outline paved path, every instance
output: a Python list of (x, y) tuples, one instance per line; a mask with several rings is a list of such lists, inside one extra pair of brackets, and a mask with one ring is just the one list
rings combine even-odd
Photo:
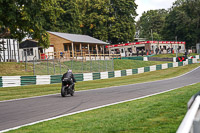
[(54, 117), (61, 115), (70, 113), (83, 110), (100, 106), (113, 103), (127, 100), (145, 96), (181, 87), (200, 82), (200, 67), (186, 74), (172, 79), (164, 80), (153, 82), (138, 84), (132, 85), (128, 85), (117, 87), (113, 87), (88, 91), (76, 92), (74, 97), (67, 97), (63, 98), (59, 95), (53, 95), (35, 98), (19, 100), (15, 101), (0, 102), (0, 131), (22, 125), (42, 120)]

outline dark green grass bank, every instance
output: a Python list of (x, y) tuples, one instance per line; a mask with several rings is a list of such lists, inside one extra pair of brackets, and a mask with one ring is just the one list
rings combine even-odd
[(17, 133), (21, 132), (26, 133), (33, 133), (37, 132), (48, 133), (105, 133), (118, 133), (116, 132), (133, 133), (175, 133), (181, 122), (184, 117), (187, 110), (187, 103), (191, 96), (198, 92), (200, 89), (200, 82), (198, 84), (181, 88), (173, 91), (142, 99), (125, 103), (120, 104), (102, 108), (74, 115), (53, 120), (22, 128), (14, 131), (10, 131), (10, 133)]
[[(175, 68), (171, 68), (163, 70), (160, 70), (152, 72), (146, 72), (141, 74), (137, 74), (129, 76), (126, 76), (118, 78), (114, 78), (99, 80), (81, 82), (77, 82), (76, 87), (76, 91), (82, 90), (86, 90), (106, 87), (123, 85), (139, 83), (153, 81), (160, 80), (168, 78), (171, 78), (185, 73), (199, 66), (200, 66), (200, 64), (193, 64), (189, 65)], [(60, 93), (61, 84), (52, 84), (50, 85), (36, 85), (28, 86), (12, 87), (0, 88), (0, 101), (5, 100), (15, 99), (29, 97), (45, 95), (51, 94)]]

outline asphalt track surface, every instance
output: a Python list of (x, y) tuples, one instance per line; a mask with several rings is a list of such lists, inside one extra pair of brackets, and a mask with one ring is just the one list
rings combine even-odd
[(170, 79), (151, 82), (138, 84), (127, 85), (116, 87), (112, 87), (93, 90), (76, 92), (73, 97), (67, 97), (63, 98), (58, 94), (41, 97), (26, 99), (7, 101), (0, 102), (0, 132), (4, 130), (27, 124), (62, 115), (71, 113), (96, 107), (114, 103), (128, 100), (154, 94), (179, 88), (185, 86), (200, 82), (200, 66), (198, 68), (190, 72), (178, 77)]

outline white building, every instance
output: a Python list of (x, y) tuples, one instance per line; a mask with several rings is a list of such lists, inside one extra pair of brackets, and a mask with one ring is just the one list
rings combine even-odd
[[(38, 42), (37, 41), (28, 39), (29, 40), (26, 40), (19, 44), (19, 53), (20, 61), (30, 61), (44, 59), (52, 59), (54, 58), (53, 54), (54, 52), (54, 48), (50, 46), (48, 49), (45, 49), (40, 46), (38, 46)], [(49, 55), (49, 53), (52, 53), (52, 56)]]
[(156, 49), (160, 51), (162, 51), (162, 53), (171, 53), (172, 47), (173, 49), (173, 53), (176, 53), (178, 49), (180, 53), (184, 53), (185, 51), (185, 42), (167, 41), (140, 41), (142, 42), (137, 42), (121, 44), (118, 44), (106, 46), (106, 48), (108, 48), (111, 54), (112, 52), (116, 53), (117, 51), (120, 52), (121, 56), (125, 56), (130, 54), (131, 53), (137, 53), (138, 49), (140, 52), (143, 48), (145, 54), (146, 51), (147, 52), (153, 54), (157, 53), (156, 52)]

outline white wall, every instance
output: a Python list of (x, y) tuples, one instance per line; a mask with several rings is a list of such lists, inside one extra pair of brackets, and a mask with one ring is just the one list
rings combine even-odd
[[(27, 61), (32, 61), (35, 56), (37, 57), (34, 59), (39, 59), (39, 52), (38, 54), (39, 50), (38, 52), (38, 47), (34, 47), (33, 50), (33, 55), (31, 55), (27, 56)], [(20, 61), (26, 61), (26, 57), (24, 55), (24, 49), (28, 49), (26, 48), (22, 49), (19, 49)], [(30, 49), (32, 48), (27, 48)]]
[(49, 47), (48, 49), (44, 49), (45, 53), (45, 55), (47, 55), (49, 59), (53, 59), (54, 57), (54, 47)]

